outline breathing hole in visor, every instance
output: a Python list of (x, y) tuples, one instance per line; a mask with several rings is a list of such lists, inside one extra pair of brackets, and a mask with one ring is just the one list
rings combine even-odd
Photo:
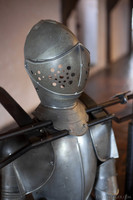
[(53, 82), (52, 84), (54, 87), (57, 86), (57, 83)]
[(71, 66), (67, 66), (67, 70), (71, 70)]

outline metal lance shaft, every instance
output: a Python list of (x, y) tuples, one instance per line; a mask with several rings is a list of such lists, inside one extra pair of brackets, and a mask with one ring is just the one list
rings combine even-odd
[(133, 199), (133, 120), (129, 123), (128, 128), (128, 139), (127, 154), (127, 159), (126, 174), (125, 190), (126, 198), (127, 200), (129, 199)]

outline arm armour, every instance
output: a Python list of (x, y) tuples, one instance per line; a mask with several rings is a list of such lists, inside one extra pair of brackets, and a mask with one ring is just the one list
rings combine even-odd
[(115, 200), (117, 195), (118, 195), (119, 191), (117, 183), (116, 175), (115, 164), (115, 159), (110, 159), (100, 165), (98, 171), (96, 183), (95, 188), (95, 196), (96, 200)]

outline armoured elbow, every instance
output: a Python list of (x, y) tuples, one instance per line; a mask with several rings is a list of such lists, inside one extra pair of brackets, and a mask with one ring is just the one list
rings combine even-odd
[(97, 179), (95, 187), (95, 192), (96, 200), (115, 200), (117, 195), (118, 195), (119, 191), (117, 183), (116, 175), (115, 164), (115, 159), (110, 159), (100, 165), (99, 168), (97, 176)]

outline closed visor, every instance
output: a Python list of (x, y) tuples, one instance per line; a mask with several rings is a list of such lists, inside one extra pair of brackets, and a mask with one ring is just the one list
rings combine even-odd
[(57, 57), (50, 59), (45, 60), (37, 61), (26, 60), (26, 68), (34, 84), (35, 81), (40, 87), (41, 87), (45, 89), (54, 93), (63, 94), (75, 94), (79, 93), (83, 90), (88, 77), (90, 60), (90, 54), (88, 50), (80, 43), (77, 43), (73, 48)]

